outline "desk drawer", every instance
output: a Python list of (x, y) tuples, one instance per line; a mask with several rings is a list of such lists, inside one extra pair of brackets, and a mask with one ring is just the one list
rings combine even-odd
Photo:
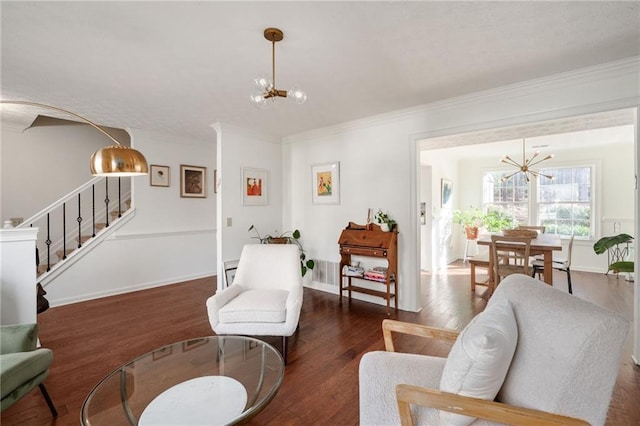
[(350, 246), (344, 246), (340, 248), (342, 254), (359, 255), (363, 256), (380, 257), (387, 257), (387, 250), (379, 248), (354, 247)]

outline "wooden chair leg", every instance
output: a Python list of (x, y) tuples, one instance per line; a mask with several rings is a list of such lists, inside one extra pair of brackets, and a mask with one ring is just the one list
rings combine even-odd
[(476, 288), (476, 275), (475, 264), (471, 263), (470, 265), (470, 269), (471, 291), (474, 292), (475, 292)]
[(285, 367), (287, 364), (287, 357), (288, 341), (287, 336), (283, 336), (282, 343), (282, 354)]
[(43, 383), (40, 383), (39, 386), (41, 392), (49, 408), (52, 413), (53, 417), (57, 417), (58, 415), (57, 411)]

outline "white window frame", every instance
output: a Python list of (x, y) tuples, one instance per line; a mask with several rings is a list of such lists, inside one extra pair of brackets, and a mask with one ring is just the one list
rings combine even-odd
[[(587, 167), (591, 168), (591, 197), (590, 201), (591, 213), (590, 236), (586, 237), (576, 237), (576, 239), (589, 240), (596, 240), (600, 234), (600, 224), (601, 220), (600, 211), (600, 198), (601, 162), (597, 160), (582, 161), (571, 161), (545, 164), (535, 170), (557, 168), (574, 168)], [(528, 202), (528, 207), (529, 223), (535, 224), (539, 223), (538, 210), (539, 206), (538, 195), (538, 183), (537, 179), (532, 178), (529, 183)], [(488, 204), (494, 204), (485, 201), (484, 184), (484, 175), (487, 173), (498, 172), (502, 172), (506, 174), (513, 172), (513, 168), (498, 167), (484, 169), (480, 178), (482, 197), (482, 207), (485, 212)], [(570, 236), (561, 235), (561, 237), (566, 239)]]

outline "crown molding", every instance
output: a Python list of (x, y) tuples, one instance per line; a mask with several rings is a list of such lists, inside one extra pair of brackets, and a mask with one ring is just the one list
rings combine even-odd
[[(314, 130), (284, 137), (283, 144), (289, 144), (311, 140), (382, 124), (421, 117), (429, 112), (446, 109), (451, 109), (470, 104), (479, 104), (494, 101), (498, 99), (523, 97), (543, 91), (551, 91), (557, 88), (573, 86), (606, 79), (619, 78), (625, 75), (640, 75), (640, 55), (616, 61), (583, 68), (553, 75), (485, 90), (409, 108), (393, 111)], [(640, 97), (640, 82), (638, 96)]]

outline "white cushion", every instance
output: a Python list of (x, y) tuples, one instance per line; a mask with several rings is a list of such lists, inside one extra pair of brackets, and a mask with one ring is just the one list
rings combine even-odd
[[(473, 319), (461, 333), (452, 347), (444, 367), (440, 383), (440, 390), (447, 392), (488, 400), (493, 400), (498, 393), (504, 381), (516, 348), (518, 336), (517, 323), (511, 305), (506, 301), (489, 305), (484, 311)], [(469, 425), (475, 420), (474, 418), (442, 411), (440, 415), (442, 424), (461, 426)]]
[(243, 291), (220, 309), (219, 314), (220, 322), (225, 323), (254, 322), (279, 323), (284, 322), (286, 318), (286, 303), (289, 292), (285, 290), (271, 289), (255, 289)]

